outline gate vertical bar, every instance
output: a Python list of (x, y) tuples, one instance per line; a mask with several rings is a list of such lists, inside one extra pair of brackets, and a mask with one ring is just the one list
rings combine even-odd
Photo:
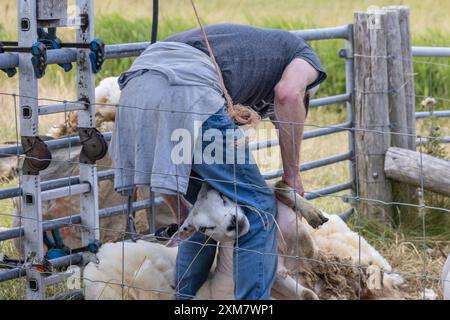
[[(350, 97), (346, 104), (347, 120), (350, 124), (350, 127), (354, 128), (355, 121), (354, 120), (354, 67), (353, 44), (353, 25), (350, 24), (348, 27), (348, 36), (345, 42), (345, 59), (346, 93)], [(357, 193), (356, 180), (355, 143), (355, 132), (352, 130), (348, 130), (348, 144), (349, 150), (352, 154), (349, 165), (349, 170), (350, 180), (352, 183), (352, 196), (355, 196)]]
[[(81, 182), (88, 182), (91, 186), (90, 192), (80, 195), (80, 206), (81, 222), (84, 227), (81, 234), (83, 246), (88, 245), (90, 240), (99, 239), (98, 193), (98, 187), (97, 172), (95, 164), (83, 164), (80, 162), (79, 169)], [(90, 49), (77, 49), (77, 73), (78, 95), (78, 100), (83, 101), (88, 101), (88, 108), (78, 112), (78, 129), (95, 127), (95, 77), (92, 71), (89, 57)], [(76, 0), (77, 8), (81, 17), (85, 20), (83, 26), (78, 29), (76, 39), (80, 43), (90, 43), (94, 37), (94, 13), (93, 0)]]
[[(41, 261), (43, 258), (43, 239), (41, 193), (39, 172), (37, 175), (31, 175), (23, 170), (23, 165), (21, 171), (21, 181), (23, 193), (21, 212), (24, 230), (24, 258), (32, 258), (36, 261)], [(23, 146), (25, 140), (38, 135), (38, 81), (35, 74), (31, 60), (31, 53), (21, 52), (19, 55), (19, 90), (20, 96), (19, 100), (20, 110), (20, 128), (22, 143)], [(19, 46), (30, 47), (37, 39), (37, 19), (36, 0), (20, 0), (18, 4), (18, 28)], [(45, 298), (45, 288), (42, 275), (34, 269), (30, 268), (26, 270), (27, 284), (27, 299), (32, 300), (40, 300)]]

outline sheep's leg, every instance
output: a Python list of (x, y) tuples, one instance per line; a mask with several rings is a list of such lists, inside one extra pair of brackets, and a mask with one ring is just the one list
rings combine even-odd
[(277, 220), (280, 228), (281, 234), (278, 238), (278, 242), (279, 246), (278, 250), (286, 254), (295, 254), (305, 258), (314, 258), (316, 251), (311, 235), (308, 232), (305, 226), (296, 215), (294, 211), (282, 202), (278, 201), (277, 206), (278, 211)]
[(287, 270), (285, 268), (277, 270), (277, 273), (273, 288), (276, 292), (272, 295), (277, 298), (283, 297), (289, 299), (295, 298), (299, 300), (319, 300), (318, 296), (311, 290), (304, 287), (296, 282), (292, 277), (287, 274)]
[(317, 228), (329, 220), (323, 215), (321, 211), (316, 208), (308, 201), (293, 191), (282, 179), (275, 184), (275, 192), (277, 199), (281, 201), (287, 205), (295, 210), (299, 215), (303, 216), (306, 220), (313, 228)]

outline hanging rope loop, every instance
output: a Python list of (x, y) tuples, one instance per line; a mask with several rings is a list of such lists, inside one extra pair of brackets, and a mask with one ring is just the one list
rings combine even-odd
[(209, 42), (204, 28), (199, 17), (196, 7), (193, 0), (190, 0), (192, 6), (199, 26), (201, 31), (202, 36), (205, 43), (211, 60), (217, 73), (220, 85), (227, 104), (227, 108), (229, 116), (237, 123), (241, 125), (245, 125), (256, 126), (261, 119), (258, 113), (249, 107), (238, 104), (234, 104), (231, 97), (228, 92), (224, 83), (223, 77), (219, 66), (216, 60)]

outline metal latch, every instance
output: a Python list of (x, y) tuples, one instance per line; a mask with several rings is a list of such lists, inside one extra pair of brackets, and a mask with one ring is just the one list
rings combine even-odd
[(108, 148), (107, 142), (102, 134), (95, 128), (79, 128), (80, 141), (83, 147), (80, 154), (80, 162), (87, 164), (95, 164), (96, 161), (102, 159), (106, 155)]
[(98, 38), (94, 38), (90, 44), (90, 49), (91, 51), (89, 55), (90, 60), (92, 69), (93, 74), (100, 72), (102, 66), (105, 59), (105, 46), (104, 42), (100, 39)]
[(21, 139), (23, 149), (26, 156), (22, 169), (24, 175), (38, 175), (40, 171), (44, 170), (50, 165), (52, 158), (51, 152), (49, 151), (48, 147), (40, 137), (36, 136), (28, 136)]

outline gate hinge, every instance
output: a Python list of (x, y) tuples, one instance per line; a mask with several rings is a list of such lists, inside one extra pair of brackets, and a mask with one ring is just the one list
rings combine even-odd
[(36, 136), (29, 136), (27, 137), (22, 137), (21, 141), (22, 143), (22, 147), (26, 156), (22, 168), (23, 174), (28, 175), (38, 175), (40, 171), (44, 170), (50, 165), (52, 158), (51, 152), (49, 151), (48, 147), (40, 137)]
[(108, 148), (107, 142), (102, 134), (95, 128), (79, 128), (80, 141), (83, 146), (80, 154), (80, 162), (87, 164), (95, 164), (96, 161), (102, 159), (106, 155)]

